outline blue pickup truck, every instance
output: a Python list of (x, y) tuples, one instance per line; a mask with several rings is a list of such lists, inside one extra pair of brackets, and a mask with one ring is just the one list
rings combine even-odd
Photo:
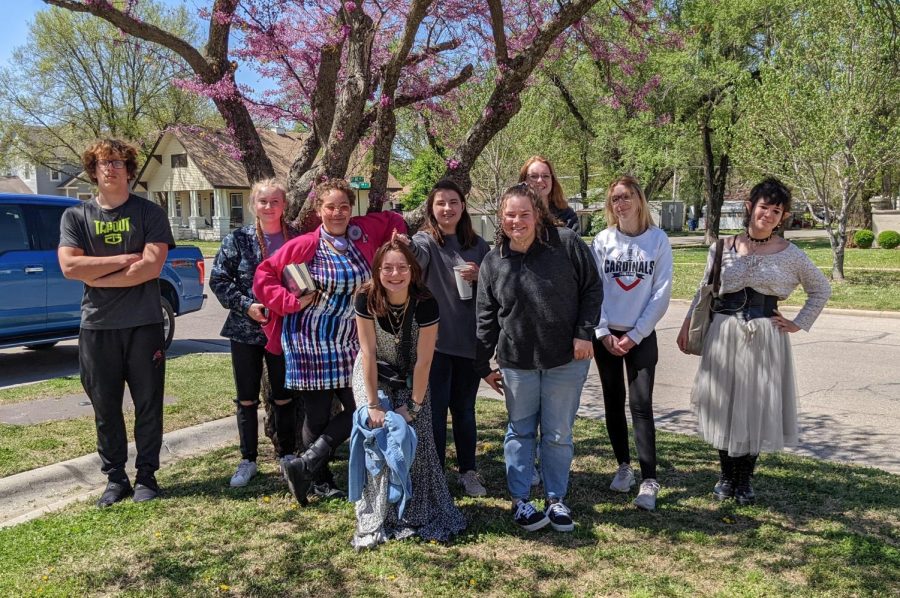
[[(78, 337), (80, 323), (83, 282), (64, 279), (57, 258), (61, 216), (65, 209), (79, 201), (71, 198), (33, 195), (0, 194), (0, 348), (26, 346), (35, 349), (48, 349), (60, 341)], [(203, 292), (205, 265), (198, 247), (186, 246), (170, 250), (159, 280), (167, 348), (174, 336), (174, 317), (202, 309), (206, 296)]]

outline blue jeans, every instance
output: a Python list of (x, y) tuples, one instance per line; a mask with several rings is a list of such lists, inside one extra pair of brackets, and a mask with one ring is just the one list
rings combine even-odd
[(432, 362), (429, 378), (430, 395), (432, 406), (432, 421), (435, 444), (441, 467), (445, 466), (448, 409), (452, 416), (452, 425), (458, 465), (460, 473), (476, 469), (475, 457), (477, 436), (476, 427), (475, 405), (480, 379), (474, 370), (473, 360), (435, 351)]
[(570, 467), (574, 452), (572, 430), (579, 405), (581, 392), (590, 367), (590, 360), (574, 360), (568, 364), (545, 370), (523, 370), (508, 368), (501, 368), (509, 420), (504, 446), (508, 489), (512, 499), (528, 500), (535, 459), (536, 435), (539, 422), (541, 430), (541, 470), (547, 497), (561, 500), (566, 496)]

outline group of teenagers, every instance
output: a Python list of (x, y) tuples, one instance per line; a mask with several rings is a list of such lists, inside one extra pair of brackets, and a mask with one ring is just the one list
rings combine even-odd
[[(305, 506), (310, 495), (353, 500), (358, 521), (352, 542), (357, 549), (412, 535), (443, 542), (464, 530), (467, 522), (454, 503), (444, 471), (449, 411), (461, 486), (470, 497), (487, 494), (476, 463), (476, 396), (482, 379), (504, 397), (509, 419), (503, 444), (507, 485), (514, 522), (529, 532), (548, 526), (561, 533), (574, 530), (573, 514), (565, 503), (574, 451), (573, 426), (592, 358), (596, 362), (602, 386), (607, 431), (618, 466), (609, 488), (627, 494), (637, 485), (629, 448), (626, 398), (631, 412), (641, 480), (634, 504), (643, 510), (655, 510), (659, 489), (652, 394), (658, 354), (656, 326), (670, 305), (673, 265), (668, 236), (652, 223), (649, 205), (638, 181), (625, 175), (608, 186), (605, 209), (608, 225), (588, 246), (579, 236), (577, 215), (567, 205), (550, 161), (534, 156), (523, 165), (518, 182), (500, 196), (493, 248), (474, 231), (464, 191), (451, 180), (438, 181), (427, 197), (423, 227), (410, 237), (401, 215), (387, 211), (352, 217), (354, 193), (345, 180), (329, 179), (315, 187), (312, 200), (321, 225), (301, 235), (285, 220), (286, 190), (276, 179), (255, 183), (249, 197), (256, 223), (233, 231), (224, 239), (211, 272), (210, 287), (229, 313), (221, 334), (230, 339), (241, 457), (230, 486), (244, 487), (256, 473), (261, 377), (267, 372), (275, 443), (280, 470), (296, 499)], [(751, 190), (743, 232), (711, 248), (702, 286), (720, 259), (720, 287), (691, 395), (700, 435), (720, 452), (720, 473), (713, 495), (747, 504), (755, 500), (751, 480), (759, 452), (779, 450), (797, 441), (797, 394), (788, 333), (809, 329), (830, 296), (830, 284), (804, 253), (775, 232), (789, 216), (792, 194), (779, 180), (766, 179)], [(285, 267), (305, 263), (316, 290), (302, 295), (284, 285)], [(337, 447), (350, 440), (348, 491), (340, 490), (329, 465)], [(781, 315), (776, 306), (800, 284), (808, 297), (793, 320)], [(685, 351), (694, 298), (678, 337), (678, 347)], [(535, 487), (543, 487), (543, 509), (530, 499)]]

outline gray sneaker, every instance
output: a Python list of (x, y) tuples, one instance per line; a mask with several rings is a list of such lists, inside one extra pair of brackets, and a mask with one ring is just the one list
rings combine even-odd
[(235, 473), (230, 480), (230, 486), (234, 488), (246, 486), (249, 482), (257, 473), (257, 463), (245, 459), (240, 462)]
[(279, 459), (279, 468), (280, 478), (287, 483), (288, 479), (287, 478), (286, 466), (291, 462), (297, 458), (294, 454), (287, 454)]
[(637, 507), (643, 510), (650, 511), (655, 510), (657, 495), (660, 489), (660, 486), (656, 479), (650, 478), (643, 480), (640, 486), (639, 493), (633, 503)]
[(481, 497), (485, 496), (487, 492), (480, 479), (476, 471), (471, 470), (460, 474), (459, 479), (460, 483), (463, 487), (466, 494), (472, 497)]
[(610, 485), (610, 489), (614, 491), (625, 493), (629, 492), (631, 487), (635, 485), (635, 478), (633, 470), (629, 463), (621, 463)]

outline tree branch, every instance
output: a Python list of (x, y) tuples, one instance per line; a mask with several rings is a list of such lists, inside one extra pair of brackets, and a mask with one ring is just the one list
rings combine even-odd
[(498, 65), (507, 63), (509, 59), (505, 31), (503, 8), (500, 0), (486, 0), (490, 10), (492, 32), (494, 41), (495, 49), (496, 61)]
[(582, 131), (586, 132), (593, 138), (597, 137), (596, 133), (581, 113), (575, 102), (574, 98), (560, 77), (554, 73), (550, 73), (548, 76), (551, 82), (556, 86), (569, 110), (575, 119)]

